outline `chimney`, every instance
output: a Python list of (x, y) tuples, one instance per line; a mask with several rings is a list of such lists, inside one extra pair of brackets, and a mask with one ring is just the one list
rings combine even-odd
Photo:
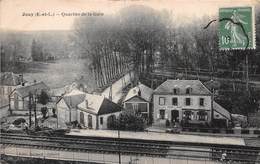
[(88, 100), (85, 100), (85, 104), (87, 109), (88, 107), (89, 103), (88, 105)]
[(141, 96), (141, 92), (140, 87), (138, 91), (138, 96)]
[(19, 83), (23, 85), (21, 86), (24, 86), (23, 78), (23, 74), (20, 74), (19, 77)]

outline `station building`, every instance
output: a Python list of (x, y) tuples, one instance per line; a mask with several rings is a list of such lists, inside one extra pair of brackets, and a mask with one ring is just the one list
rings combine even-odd
[[(162, 120), (168, 120), (172, 122), (180, 122), (185, 120), (192, 124), (210, 123), (212, 119), (211, 116), (212, 107), (211, 102), (212, 101), (211, 92), (203, 85), (201, 81), (197, 80), (167, 80), (155, 89), (153, 95), (153, 100), (154, 112), (153, 116), (154, 118), (154, 122)], [(221, 124), (227, 125), (231, 117), (230, 113), (225, 109), (215, 102), (213, 101), (214, 120)]]

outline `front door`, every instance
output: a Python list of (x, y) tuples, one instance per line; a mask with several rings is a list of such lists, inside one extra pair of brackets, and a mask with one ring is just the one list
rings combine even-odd
[(92, 116), (90, 115), (88, 115), (88, 128), (92, 129), (90, 128), (94, 127), (92, 125)]
[(171, 122), (178, 122), (179, 120), (179, 111), (177, 110), (172, 110), (171, 113)]
[(165, 119), (165, 110), (160, 110), (160, 119)]
[(82, 112), (80, 112), (80, 125), (81, 123), (84, 127), (85, 126), (84, 117), (84, 113)]

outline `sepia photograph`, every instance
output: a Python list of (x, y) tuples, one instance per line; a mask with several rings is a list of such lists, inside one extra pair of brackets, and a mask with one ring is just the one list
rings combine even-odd
[(256, 164), (260, 163), (260, 16), (260, 0), (254, 0), (69, 0), (0, 0), (0, 164)]

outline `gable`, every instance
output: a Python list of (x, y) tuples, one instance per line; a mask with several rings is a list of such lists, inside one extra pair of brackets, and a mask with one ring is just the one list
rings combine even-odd
[(122, 107), (115, 103), (105, 98), (104, 97), (103, 103), (102, 103), (98, 112), (98, 115), (100, 115), (112, 113), (118, 112), (122, 110)]
[(127, 102), (148, 102), (142, 98), (138, 96), (135, 96), (125, 101), (124, 103)]
[(65, 108), (69, 108), (67, 104), (66, 103), (63, 98), (57, 103), (57, 107)]
[(143, 84), (139, 83), (137, 86), (129, 90), (124, 100), (124, 102), (129, 100), (134, 97), (137, 96), (148, 102), (151, 101), (152, 96), (153, 92), (153, 89), (150, 88)]

